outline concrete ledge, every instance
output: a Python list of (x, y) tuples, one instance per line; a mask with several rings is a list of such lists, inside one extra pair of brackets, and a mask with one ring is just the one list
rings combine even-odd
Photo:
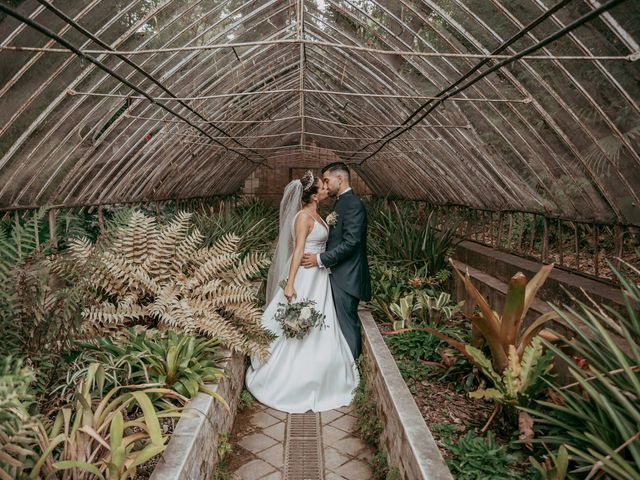
[[(537, 297), (545, 302), (551, 302), (561, 307), (564, 303), (572, 303), (570, 298), (564, 290), (565, 289), (578, 298), (584, 299), (582, 289), (592, 298), (599, 303), (603, 303), (620, 310), (624, 311), (624, 300), (619, 288), (603, 281), (591, 277), (569, 272), (558, 267), (553, 269), (545, 283), (539, 292)], [(521, 271), (530, 279), (536, 274), (543, 264), (469, 241), (463, 241), (456, 246), (455, 258), (465, 264), (485, 273), (506, 284), (516, 272)]]
[(193, 418), (181, 418), (170, 438), (169, 443), (150, 478), (154, 480), (211, 480), (218, 461), (218, 435), (231, 431), (244, 381), (244, 355), (227, 353), (227, 361), (222, 365), (227, 375), (219, 383), (206, 385), (212, 390), (220, 395), (228, 402), (231, 413), (220, 403), (207, 394), (201, 393), (191, 400), (185, 409), (186, 414)]
[(378, 412), (385, 426), (380, 439), (381, 446), (387, 455), (389, 464), (398, 467), (403, 479), (408, 480), (428, 479), (433, 480), (454, 480), (444, 461), (427, 425), (412, 396), (370, 312), (361, 309), (359, 313), (363, 334), (363, 350), (370, 360), (370, 371), (366, 373), (366, 381), (375, 389)]

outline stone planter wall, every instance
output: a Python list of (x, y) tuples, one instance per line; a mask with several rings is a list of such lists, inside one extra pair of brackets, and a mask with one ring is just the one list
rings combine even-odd
[(226, 409), (223, 404), (207, 394), (200, 393), (186, 406), (185, 413), (190, 416), (181, 418), (170, 438), (168, 445), (151, 476), (151, 480), (211, 480), (218, 461), (218, 435), (231, 431), (244, 381), (244, 356), (236, 354), (229, 354), (224, 367), (228, 375), (217, 384), (207, 386), (219, 394), (228, 402), (231, 412)]
[(366, 381), (375, 390), (378, 413), (384, 425), (384, 429), (380, 440), (381, 446), (387, 455), (390, 465), (398, 467), (403, 479), (408, 480), (428, 479), (433, 480), (452, 480), (453, 478), (441, 455), (435, 442), (383, 338), (370, 312), (362, 310), (358, 313), (362, 324), (363, 340), (363, 351), (369, 358), (370, 369), (366, 374)]

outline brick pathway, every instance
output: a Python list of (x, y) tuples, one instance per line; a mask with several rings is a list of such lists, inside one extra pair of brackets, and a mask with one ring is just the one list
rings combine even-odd
[[(245, 426), (238, 433), (236, 449), (241, 448), (246, 451), (248, 461), (234, 471), (237, 480), (283, 480), (284, 458), (287, 418), (287, 414), (271, 409), (256, 402), (240, 414), (249, 416)], [(369, 480), (373, 478), (367, 461), (374, 453), (373, 449), (351, 433), (355, 419), (351, 414), (351, 406), (321, 413), (323, 458), (325, 470), (324, 480)]]

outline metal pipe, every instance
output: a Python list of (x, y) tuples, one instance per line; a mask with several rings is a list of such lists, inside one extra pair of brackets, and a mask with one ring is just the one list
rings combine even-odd
[[(362, 149), (381, 141), (387, 136), (392, 135), (375, 151), (359, 162), (360, 166), (381, 150), (386, 144), (411, 128), (422, 120), (447, 98), (463, 91), (495, 71), (539, 49), (561, 37), (604, 12), (626, 0), (611, 0), (598, 8), (578, 18), (578, 19), (533, 45), (505, 59), (471, 79), (460, 85), (461, 82), (473, 73), (473, 69), (438, 95), (444, 97), (438, 100), (432, 105), (428, 102), (424, 104), (409, 116), (405, 124), (425, 108), (429, 107), (413, 124), (406, 126), (396, 133), (392, 131), (374, 143), (365, 145)], [(571, 0), (563, 0), (562, 2), (540, 16), (499, 48), (501, 51), (549, 16), (551, 11), (565, 5)], [(454, 88), (457, 84), (461, 86)]]
[(234, 152), (254, 164), (267, 165), (262, 162), (258, 162), (216, 140), (200, 127), (194, 124), (170, 107), (156, 100), (144, 91), (102, 63), (102, 62), (91, 56), (83, 54), (79, 49), (66, 40), (39, 23), (0, 3), (0, 11), (17, 19), (64, 46), (80, 57), (90, 62), (116, 79), (133, 90), (137, 92), (152, 103), (157, 105), (196, 129), (226, 150)]

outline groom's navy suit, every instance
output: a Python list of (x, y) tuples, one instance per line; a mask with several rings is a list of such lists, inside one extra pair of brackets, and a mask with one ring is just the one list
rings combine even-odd
[(337, 222), (335, 226), (331, 226), (325, 252), (320, 255), (320, 260), (323, 266), (331, 269), (330, 279), (337, 316), (343, 333), (356, 360), (361, 352), (361, 340), (360, 323), (357, 312), (359, 300), (371, 300), (371, 288), (367, 254), (367, 212), (362, 202), (355, 194), (352, 189), (341, 194), (336, 201), (334, 209), (337, 215)]

